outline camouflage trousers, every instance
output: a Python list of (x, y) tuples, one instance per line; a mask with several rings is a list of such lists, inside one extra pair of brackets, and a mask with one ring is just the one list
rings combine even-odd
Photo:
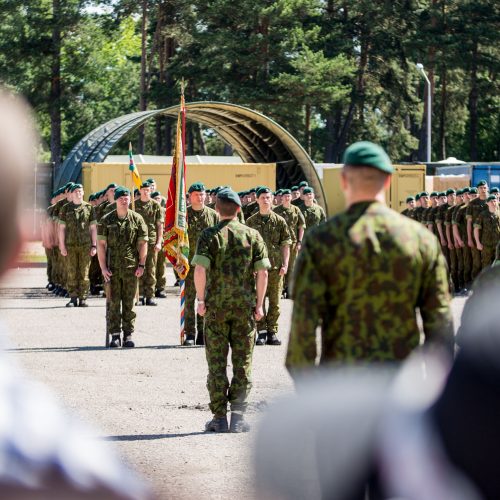
[(88, 275), (90, 265), (89, 244), (78, 246), (69, 246), (67, 249), (68, 255), (64, 258), (65, 262), (67, 274), (67, 289), (71, 298), (75, 298), (86, 299), (88, 295), (89, 283)]
[(479, 251), (475, 246), (471, 248), (472, 260), (472, 271), (471, 275), (473, 281), (474, 280), (482, 270), (482, 266), (481, 251)]
[(485, 267), (490, 267), (495, 259), (496, 246), (489, 246), (483, 245), (483, 249), (481, 252), (482, 269), (487, 268)]
[(157, 254), (156, 273), (156, 290), (164, 290), (166, 286), (166, 267), (165, 269), (166, 257), (164, 251), (160, 250), (161, 251)]
[(457, 260), (457, 283), (458, 289), (462, 289), (465, 285), (464, 272), (464, 248), (460, 247), (456, 247), (455, 249)]
[(464, 277), (464, 284), (468, 287), (472, 282), (472, 257), (471, 248), (466, 244), (462, 249), (463, 264), (464, 270), (463, 269)]
[[(210, 399), (209, 407), (215, 417), (225, 416), (227, 412), (227, 404), (229, 403), (233, 412), (245, 413), (247, 406), (247, 399), (252, 386), (251, 378), (252, 358), (255, 340), (255, 329), (252, 310), (248, 310), (248, 315), (241, 311), (226, 311), (222, 321), (215, 312), (209, 310), (205, 318), (205, 349), (208, 368), (207, 387)], [(230, 384), (227, 375), (227, 359), (230, 346), (233, 376)]]
[(293, 270), (297, 255), (297, 246), (295, 242), (291, 247), (290, 250), (290, 254), (287, 273), (286, 274), (284, 278), (284, 286), (288, 291), (290, 286), (293, 273)]
[(53, 268), (54, 260), (54, 254), (56, 250), (56, 249), (49, 248), (45, 248), (45, 252), (47, 261), (47, 278), (49, 283), (55, 283), (54, 278), (54, 266)]
[(102, 285), (103, 281), (102, 273), (100, 267), (97, 255), (93, 257), (92, 256), (91, 260), (89, 272), (89, 279), (91, 286), (95, 287), (96, 286)]
[(450, 275), (454, 290), (457, 291), (459, 287), (458, 266), (458, 261), (457, 252), (455, 248), (451, 248), (453, 249), (448, 249), (449, 254), (450, 270)]
[(147, 298), (153, 298), (156, 290), (156, 271), (157, 253), (154, 249), (154, 245), (148, 245), (147, 258), (146, 257), (145, 267), (143, 275), (140, 279), (139, 284), (139, 294)]
[(194, 269), (191, 269), (185, 280), (185, 335), (196, 335), (197, 331), (201, 335), (203, 335), (204, 327), (204, 320), (202, 316), (197, 315), (195, 310), (196, 292), (194, 281)]
[(448, 271), (449, 274), (451, 266), (450, 257), (450, 252), (446, 244), (445, 246), (441, 245), (441, 249), (447, 263)]
[(268, 271), (268, 284), (266, 294), (267, 299), (268, 297), (268, 303), (267, 308), (264, 302), (264, 318), (257, 323), (257, 328), (258, 332), (262, 332), (266, 331), (270, 333), (277, 333), (278, 329), (278, 321), (280, 314), (280, 300), (282, 292), (283, 282), (283, 277), (279, 275), (279, 269), (273, 269)]
[(67, 273), (66, 258), (61, 255), (59, 248), (55, 248), (54, 251), (54, 262), (53, 264), (54, 268), (54, 272), (56, 280), (56, 283), (66, 289), (68, 288), (67, 277)]
[(111, 334), (119, 334), (123, 330), (124, 334), (131, 334), (134, 330), (136, 314), (134, 311), (134, 305), (136, 296), (137, 284), (137, 278), (135, 275), (135, 267), (130, 269), (118, 270), (113, 269), (113, 273), (111, 277), (110, 283), (106, 290), (110, 297), (107, 297), (107, 311), (108, 315), (107, 322), (108, 332)]

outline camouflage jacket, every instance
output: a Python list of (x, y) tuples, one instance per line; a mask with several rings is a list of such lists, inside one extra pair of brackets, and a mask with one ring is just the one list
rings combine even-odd
[(306, 225), (306, 230), (308, 231), (314, 227), (326, 221), (326, 216), (323, 208), (316, 204), (309, 207), (302, 205), (301, 209), (304, 216)]
[(419, 224), (394, 212), (385, 205), (374, 201), (357, 203), (307, 234), (295, 266), (293, 289), (294, 304), (286, 365), (291, 370), (314, 366), (317, 353), (316, 328), (321, 327), (322, 346), (320, 363), (366, 361), (389, 361), (405, 359), (419, 344), (420, 333), (417, 321), (416, 308), (420, 309), (426, 341), (433, 340), (444, 342), (450, 349), (453, 342), (453, 333), (446, 263), (435, 236)]
[(481, 231), (480, 236), (480, 241), (484, 246), (496, 248), (496, 247), (500, 240), (500, 218), (497, 212), (492, 213), (487, 209), (481, 212), (474, 222), (474, 228), (478, 227)]
[(253, 201), (244, 206), (242, 210), (245, 220), (247, 219), (259, 211), (259, 207), (256, 201)]
[(245, 316), (249, 315), (255, 306), (256, 297), (254, 271), (270, 268), (266, 246), (260, 234), (255, 230), (235, 220), (223, 220), (216, 225), (205, 229), (200, 235), (195, 255), (192, 261), (192, 265), (200, 265), (207, 269), (207, 283), (205, 293), (206, 306), (216, 318), (223, 320), (229, 309), (233, 314), (239, 311)]
[(454, 213), (452, 220), (452, 225), (457, 225), (459, 233), (462, 240), (467, 245), (467, 226), (466, 217), (467, 205), (461, 204)]
[[(437, 208), (435, 215), (435, 224), (441, 223), (444, 226), (445, 219), (446, 217), (446, 213), (448, 209), (451, 206), (447, 203), (445, 203), (441, 205), (440, 204)], [(444, 227), (443, 228), (444, 231)]]
[(195, 254), (197, 242), (200, 235), (203, 230), (209, 227), (215, 226), (218, 222), (218, 216), (215, 210), (205, 206), (202, 210), (198, 211), (194, 210), (190, 205), (187, 209), (188, 232), (190, 252), (189, 253), (189, 261), (193, 258)]
[(136, 268), (138, 263), (138, 241), (148, 241), (148, 231), (147, 226), (142, 216), (129, 209), (127, 215), (123, 220), (119, 218), (116, 209), (102, 218), (97, 227), (97, 239), (106, 241), (110, 257), (110, 268), (112, 272), (118, 271), (124, 269)]
[(414, 210), (412, 209), (407, 208), (405, 209), (401, 212), (401, 215), (411, 218), (411, 212)]
[(162, 223), (163, 220), (161, 207), (159, 203), (152, 199), (146, 202), (144, 202), (140, 200), (135, 201), (135, 211), (142, 216), (148, 228), (148, 244), (153, 247), (156, 243), (157, 233), (157, 225)]
[(289, 230), (290, 236), (293, 243), (297, 242), (298, 236), (298, 232), (300, 228), (305, 228), (305, 219), (301, 211), (298, 207), (291, 205), (290, 208), (285, 208), (282, 204), (274, 209), (274, 212), (284, 218), (287, 223)]
[(270, 215), (261, 215), (259, 212), (250, 217), (246, 222), (249, 227), (257, 230), (262, 237), (266, 245), (271, 265), (271, 269), (279, 269), (283, 265), (281, 250), (283, 246), (290, 246), (292, 242), (286, 221), (282, 217), (271, 211)]
[(91, 245), (90, 234), (90, 226), (97, 224), (94, 208), (88, 203), (83, 201), (81, 205), (76, 205), (70, 202), (64, 205), (59, 212), (59, 220), (60, 224), (65, 226), (65, 242), (66, 246), (76, 246)]
[(472, 200), (471, 200), (468, 206), (466, 213), (466, 219), (471, 220), (473, 224), (478, 216), (483, 210), (488, 209), (487, 205), (486, 200), (482, 200), (478, 197)]

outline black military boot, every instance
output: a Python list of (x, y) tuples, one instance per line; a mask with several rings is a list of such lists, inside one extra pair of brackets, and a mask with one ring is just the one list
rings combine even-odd
[(110, 348), (117, 348), (121, 346), (121, 344), (120, 335), (118, 334), (114, 335), (112, 335), (112, 337), (111, 341), (109, 345)]
[(277, 337), (275, 333), (268, 333), (267, 336), (267, 345), (281, 345), (281, 342)]
[(51, 282), (49, 284), (48, 282), (47, 289), (50, 293), (51, 292), (55, 289), (55, 285)]
[(167, 296), (167, 295), (163, 290), (159, 289), (157, 291), (156, 289), (155, 296), (157, 298), (166, 298)]
[(72, 297), (68, 303), (67, 302), (66, 307), (76, 307), (78, 306), (77, 299), (76, 297)]
[(196, 338), (196, 345), (204, 345), (204, 337), (203, 333), (198, 332)]
[(79, 299), (79, 307), (88, 307), (88, 305), (86, 301), (86, 299), (81, 299), (83, 298)]
[(186, 335), (183, 345), (186, 346), (191, 346), (195, 345), (195, 336), (193, 335), (187, 334), (189, 335)]
[(145, 304), (147, 306), (156, 306), (159, 304), (152, 298), (147, 298)]
[(206, 423), (205, 428), (207, 432), (211, 432), (222, 433), (228, 432), (228, 425), (227, 418), (226, 416), (222, 417), (216, 417), (214, 416), (212, 420)]
[(134, 348), (135, 346), (135, 344), (132, 339), (132, 334), (127, 334), (124, 336), (124, 340), (123, 347), (126, 348)]
[(230, 432), (236, 433), (249, 432), (250, 426), (244, 419), (243, 414), (237, 413), (231, 413), (230, 429), (229, 427)]
[(267, 338), (267, 331), (259, 331), (258, 334), (256, 342), (256, 345), (261, 346), (266, 344)]

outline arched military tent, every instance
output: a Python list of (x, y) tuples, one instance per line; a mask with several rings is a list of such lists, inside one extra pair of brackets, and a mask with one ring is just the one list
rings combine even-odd
[[(277, 163), (277, 187), (286, 187), (305, 179), (316, 191), (319, 203), (326, 209), (326, 201), (321, 183), (310, 157), (295, 138), (274, 121), (260, 113), (242, 106), (218, 102), (195, 102), (186, 104), (186, 113), (187, 119), (211, 128), (226, 142), (231, 145), (234, 151), (247, 163)], [(102, 162), (117, 142), (130, 132), (134, 130), (148, 120), (161, 115), (176, 117), (179, 111), (179, 105), (164, 109), (140, 112), (125, 115), (105, 123), (91, 132), (75, 145), (56, 174), (55, 185), (59, 186), (70, 180), (75, 180), (81, 178), (82, 162)]]

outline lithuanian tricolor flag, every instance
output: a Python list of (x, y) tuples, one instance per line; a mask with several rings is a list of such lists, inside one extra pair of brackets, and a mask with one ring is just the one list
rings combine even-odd
[(142, 182), (140, 177), (139, 172), (134, 162), (132, 150), (132, 145), (130, 141), (129, 146), (129, 168), (133, 182), (137, 188), (138, 189), (140, 189)]

